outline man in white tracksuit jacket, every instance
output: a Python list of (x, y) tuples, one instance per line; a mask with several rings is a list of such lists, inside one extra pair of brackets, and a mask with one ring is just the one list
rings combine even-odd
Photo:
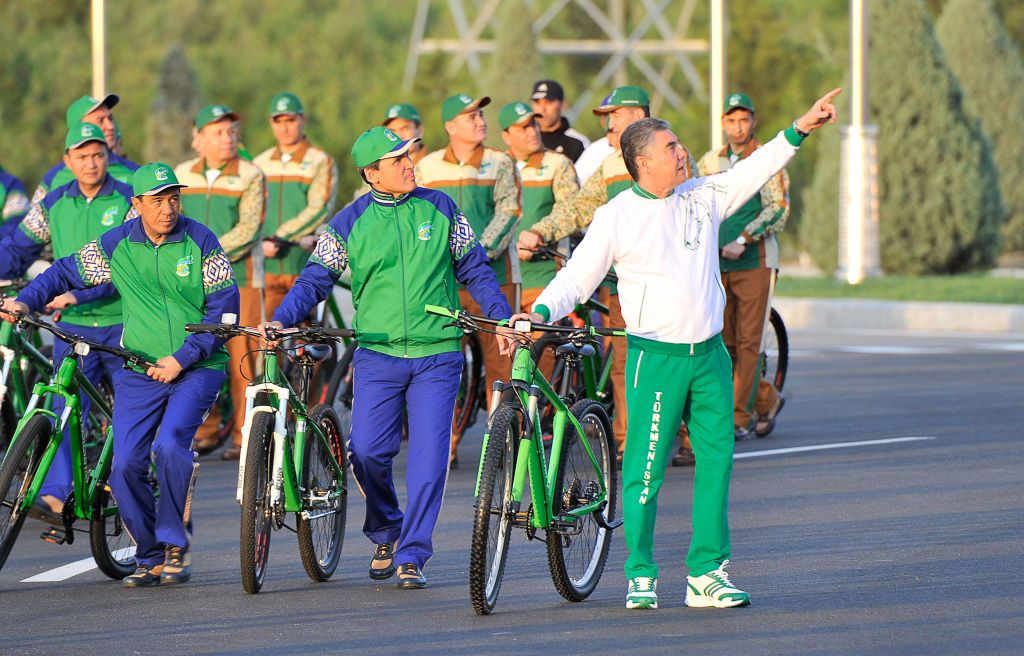
[(696, 457), (692, 541), (685, 561), (689, 569), (686, 605), (723, 608), (750, 604), (749, 594), (733, 586), (724, 570), (730, 555), (727, 507), (734, 443), (732, 420), (733, 398), (731, 362), (721, 336), (725, 296), (719, 274), (718, 231), (721, 222), (787, 164), (809, 132), (836, 119), (831, 99), (841, 91), (835, 88), (783, 132), (727, 172), (689, 180), (689, 154), (664, 120), (645, 119), (635, 123), (622, 136), (623, 155), (635, 184), (598, 210), (582, 243), (537, 300), (530, 315), (518, 315), (511, 320), (551, 321), (559, 319), (590, 297), (612, 265), (618, 274), (620, 298), (628, 335), (627, 400), (629, 426), (622, 471), (625, 538), (630, 553), (625, 565), (628, 587), (626, 608), (657, 608), (657, 565), (653, 560), (653, 537), (658, 495), (680, 420), (687, 421)]

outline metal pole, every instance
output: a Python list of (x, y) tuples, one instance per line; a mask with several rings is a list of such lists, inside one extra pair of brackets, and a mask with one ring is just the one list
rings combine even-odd
[(850, 0), (850, 92), (851, 104), (850, 125), (841, 127), (839, 246), (837, 277), (851, 284), (858, 284), (866, 277), (880, 275), (877, 166), (877, 127), (866, 123), (868, 115), (868, 0)]
[(710, 19), (711, 23), (710, 36), (710, 115), (710, 141), (712, 150), (719, 150), (723, 144), (723, 136), (721, 126), (726, 80), (725, 0), (710, 0)]
[(103, 98), (106, 93), (105, 12), (105, 0), (91, 0), (92, 53), (92, 66), (93, 70), (92, 87), (92, 96), (96, 98)]

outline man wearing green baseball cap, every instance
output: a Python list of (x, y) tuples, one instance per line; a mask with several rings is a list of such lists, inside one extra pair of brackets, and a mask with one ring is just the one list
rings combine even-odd
[[(789, 178), (785, 169), (781, 169), (750, 199), (726, 218), (718, 232), (721, 278), (726, 296), (724, 323), (722, 335), (733, 362), (734, 410), (733, 416), (735, 440), (767, 436), (774, 428), (775, 418), (785, 401), (780, 392), (760, 374), (760, 356), (761, 342), (779, 264), (779, 249), (776, 234), (783, 230), (789, 214)], [(721, 149), (707, 152), (696, 165), (701, 176), (727, 171), (762, 146), (755, 136), (757, 117), (753, 102), (748, 95), (738, 92), (726, 96), (721, 123), (727, 142)]]
[(409, 155), (414, 165), (418, 163), (427, 153), (422, 143), (423, 133), (423, 124), (418, 110), (410, 104), (404, 103), (397, 103), (389, 106), (385, 111), (382, 125), (392, 130), (403, 140), (416, 140), (410, 148)]
[[(256, 165), (238, 156), (240, 115), (224, 104), (211, 104), (200, 109), (195, 118), (196, 147), (201, 156), (179, 164), (175, 169), (176, 177), (187, 186), (181, 191), (182, 212), (210, 228), (217, 237), (232, 265), (241, 300), (240, 325), (254, 326), (263, 319), (264, 258), (260, 236), (265, 212), (266, 184), (264, 175)], [(241, 430), (245, 413), (245, 387), (255, 374), (256, 358), (245, 356), (257, 348), (257, 341), (250, 338), (236, 337), (226, 345), (232, 359), (228, 370), (234, 413), (230, 444), (221, 455), (226, 459), (238, 459), (241, 447)], [(216, 409), (206, 421), (197, 437), (197, 448), (206, 451), (217, 444), (222, 418)]]
[[(540, 115), (524, 102), (513, 102), (503, 107), (499, 114), (499, 123), (502, 129), (501, 138), (508, 147), (508, 154), (515, 161), (522, 185), (522, 214), (517, 234), (545, 218), (556, 207), (570, 200), (579, 191), (579, 183), (571, 160), (569, 156), (544, 148), (539, 123)], [(545, 286), (553, 279), (558, 265), (552, 258), (535, 254), (533, 258), (526, 259), (521, 262), (522, 289), (518, 311), (528, 311)], [(547, 375), (553, 370), (554, 362), (551, 352), (545, 352), (539, 364), (541, 371)], [(554, 247), (558, 244), (547, 244)]]
[[(351, 270), (352, 294), (358, 317), (356, 330), (359, 346), (353, 364), (356, 370), (351, 441), (353, 471), (367, 504), (363, 533), (376, 545), (369, 569), (370, 578), (383, 581), (398, 572), (400, 589), (415, 589), (427, 586), (422, 569), (433, 553), (432, 536), (443, 497), (449, 461), (449, 433), (462, 368), (461, 331), (451, 328), (447, 319), (423, 313), (426, 304), (460, 308), (456, 287), (461, 282), (490, 318), (505, 319), (512, 313), (471, 225), (448, 194), (418, 186), (409, 152), (415, 140), (405, 140), (381, 125), (364, 132), (352, 147), (352, 161), (372, 190), (341, 210), (326, 227), (308, 264), (274, 315), (273, 327), (294, 326), (331, 293), (335, 282), (347, 268)], [(408, 409), (410, 455), (406, 473), (408, 503), (402, 513), (393, 482), (393, 461), (401, 446), (403, 407)], [(509, 344), (500, 336), (504, 350)]]
[[(109, 230), (59, 260), (4, 307), (24, 312), (39, 310), (49, 298), (66, 291), (117, 290), (126, 317), (121, 345), (155, 363), (143, 373), (119, 367), (114, 375), (113, 460), (108, 482), (127, 531), (136, 542), (136, 571), (124, 579), (123, 586), (131, 588), (184, 583), (190, 578), (192, 529), (189, 510), (198, 468), (192, 449), (193, 437), (224, 381), (227, 356), (221, 341), (209, 334), (190, 334), (184, 329), (187, 323), (217, 323), (239, 311), (238, 293), (230, 263), (213, 233), (206, 226), (180, 215), (182, 185), (168, 164), (154, 163), (139, 168), (133, 176), (131, 204), (139, 217)], [(154, 498), (151, 482), (151, 460), (160, 483), (159, 497)]]
[[(632, 181), (621, 153), (619, 139), (624, 130), (634, 123), (650, 115), (648, 94), (641, 88), (636, 86), (622, 86), (613, 90), (592, 113), (606, 119), (608, 144), (615, 150), (605, 157), (597, 171), (590, 176), (573, 198), (553, 209), (550, 214), (519, 234), (518, 241), (519, 257), (524, 260), (532, 257), (535, 249), (547, 243), (556, 242), (579, 232), (590, 224), (597, 209), (631, 187)], [(612, 371), (611, 375), (615, 407), (614, 416), (614, 429), (620, 459), (624, 449), (628, 425), (625, 398), (626, 346), (624, 338), (611, 338), (614, 345)], [(609, 323), (613, 326), (624, 326), (617, 290), (614, 285), (606, 284), (599, 288), (600, 300), (609, 308)]]
[[(100, 99), (89, 96), (82, 96), (70, 104), (66, 111), (66, 122), (69, 129), (82, 122), (94, 124), (101, 129), (108, 148), (108, 164), (107, 169), (111, 176), (123, 183), (130, 183), (132, 174), (138, 168), (137, 164), (115, 153), (115, 148), (119, 146), (120, 136), (111, 109), (120, 102), (116, 94), (109, 94)], [(68, 183), (76, 177), (62, 160), (48, 170), (33, 194), (32, 203), (36, 203), (51, 190)]]
[[(423, 158), (416, 167), (416, 178), (422, 186), (443, 191), (453, 198), (469, 221), (491, 261), (491, 265), (510, 305), (515, 305), (516, 286), (519, 282), (519, 267), (513, 248), (520, 212), (518, 175), (513, 161), (502, 151), (483, 146), (487, 135), (487, 125), (482, 109), (490, 103), (490, 97), (475, 98), (463, 92), (446, 98), (441, 108), (441, 119), (449, 139), (448, 147), (433, 152)], [(484, 343), (484, 363), (486, 383), (488, 390), (495, 380), (508, 380), (511, 373), (511, 361), (500, 354), (491, 340)], [(465, 290), (460, 290), (460, 299), (464, 308), (471, 313), (479, 313), (479, 308)], [(452, 449), (453, 464), (457, 465), (457, 453)], [(460, 435), (453, 433), (453, 443), (457, 443)]]
[[(131, 205), (132, 189), (110, 176), (107, 169), (109, 151), (103, 131), (93, 123), (75, 123), (66, 134), (63, 163), (74, 178), (46, 194), (7, 237), (0, 241), (0, 279), (11, 279), (23, 276), (49, 246), (57, 258), (73, 254), (88, 242), (137, 215)], [(119, 345), (122, 333), (122, 306), (118, 296), (105, 297), (102, 289), (72, 291), (44, 299), (48, 308), (61, 310), (60, 326), (73, 333), (114, 346)], [(59, 526), (59, 514), (72, 485), (69, 439), (61, 444), (36, 504), (36, 513)], [(81, 372), (97, 387), (103, 382), (110, 384), (122, 362), (107, 353), (93, 352), (83, 358)], [(71, 347), (56, 339), (53, 362), (59, 364)], [(83, 393), (80, 397), (83, 416), (87, 416), (92, 401)]]
[(273, 97), (268, 110), (269, 120), (276, 144), (258, 155), (253, 163), (265, 173), (267, 184), (266, 215), (262, 245), (265, 265), (265, 316), (271, 316), (304, 267), (316, 241), (315, 231), (333, 214), (339, 174), (334, 159), (323, 150), (311, 144), (305, 134), (306, 114), (301, 100), (294, 93), (282, 92)]

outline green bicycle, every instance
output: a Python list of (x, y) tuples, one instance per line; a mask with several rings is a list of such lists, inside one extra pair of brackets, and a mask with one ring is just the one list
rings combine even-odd
[[(49, 378), (52, 368), (50, 347), (42, 345), (37, 332), (33, 329), (19, 330), (12, 324), (3, 321), (0, 325), (0, 459), (10, 444), (19, 418), (25, 415), (34, 382)], [(10, 281), (0, 284), (0, 297), (13, 296), (26, 285), (27, 281)]]
[[(248, 593), (259, 593), (265, 580), (272, 532), (286, 528), (297, 533), (301, 559), (308, 577), (319, 583), (328, 580), (336, 569), (343, 545), (347, 507), (347, 458), (345, 438), (334, 410), (326, 403), (308, 409), (305, 401), (313, 367), (331, 356), (333, 350), (324, 343), (353, 335), (351, 330), (316, 328), (290, 328), (267, 333), (270, 339), (300, 340), (302, 344), (292, 347), (267, 346), (264, 350), (264, 371), (261, 379), (250, 384), (246, 391), (246, 417), (242, 432), (242, 444), (236, 500), (241, 504), (240, 561), (243, 588)], [(223, 339), (241, 335), (260, 337), (258, 329), (226, 324), (188, 324), (185, 329), (194, 333), (211, 333)], [(285, 354), (300, 369), (300, 387), (298, 392), (279, 365), (280, 353)], [(295, 529), (284, 523), (288, 512), (297, 514)]]
[[(122, 522), (107, 483), (113, 455), (111, 408), (106, 397), (89, 382), (79, 370), (78, 355), (83, 357), (93, 350), (114, 354), (125, 361), (125, 367), (144, 372), (153, 364), (133, 352), (88, 340), (30, 316), (15, 315), (19, 326), (29, 326), (46, 331), (72, 345), (72, 351), (62, 360), (52, 381), (36, 383), (25, 413), (18, 424), (13, 441), (0, 469), (0, 568), (5, 563), (27, 516), (37, 498), (67, 429), (70, 441), (73, 489), (64, 503), (61, 527), (52, 527), (42, 535), (43, 539), (58, 544), (73, 544), (75, 537), (74, 521), (80, 519), (89, 521), (90, 545), (93, 556), (100, 570), (112, 579), (122, 579), (134, 570), (134, 542)], [(78, 395), (80, 390), (89, 396), (96, 412), (107, 419), (107, 428), (94, 465), (88, 462), (85, 435), (86, 429)], [(48, 409), (45, 402), (58, 397), (64, 399), (65, 407), (60, 416)]]
[[(515, 327), (519, 332), (510, 383), (496, 382), (491, 393), (493, 411), (484, 437), (475, 491), (476, 501), (470, 554), (469, 585), (471, 602), (476, 613), (486, 615), (494, 610), (504, 573), (512, 527), (524, 529), (528, 539), (534, 539), (538, 529), (544, 529), (550, 571), (556, 589), (568, 601), (583, 601), (595, 590), (604, 569), (609, 550), (612, 530), (621, 525), (621, 519), (614, 519), (618, 493), (614, 443), (608, 414), (598, 401), (583, 399), (569, 407), (565, 401), (568, 379), (564, 379), (562, 387), (557, 393), (539, 371), (529, 345), (531, 330), (562, 335), (564, 342), (555, 355), (571, 364), (593, 355), (596, 336), (621, 335), (623, 331), (590, 327), (582, 328), (520, 322)], [(426, 306), (425, 312), (451, 318), (464, 332), (488, 331), (482, 325), (494, 326), (506, 323), (435, 306)], [(543, 444), (538, 404), (542, 396), (554, 410), (549, 460)], [(527, 485), (531, 497), (526, 501)]]

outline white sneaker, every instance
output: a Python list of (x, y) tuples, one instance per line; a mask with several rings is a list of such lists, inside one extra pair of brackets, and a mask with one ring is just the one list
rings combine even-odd
[(732, 585), (724, 569), (731, 561), (725, 560), (718, 569), (697, 577), (687, 576), (687, 594), (685, 602), (688, 607), (707, 607), (724, 608), (750, 605), (750, 595)]
[(658, 605), (656, 589), (657, 585), (657, 579), (650, 577), (635, 577), (629, 580), (626, 602), (626, 609), (657, 609)]

